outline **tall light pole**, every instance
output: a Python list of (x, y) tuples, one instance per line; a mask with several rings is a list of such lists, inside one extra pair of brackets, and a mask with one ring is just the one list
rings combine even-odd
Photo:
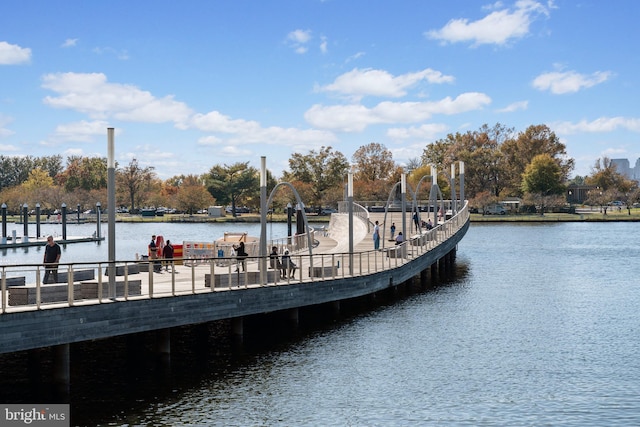
[(267, 242), (266, 238), (267, 236), (266, 229), (267, 207), (267, 192), (266, 185), (267, 187), (266, 170), (266, 156), (261, 156), (260, 185), (260, 200), (261, 222), (261, 229), (259, 253), (260, 257), (260, 276), (262, 285), (267, 283), (267, 265), (266, 261), (267, 251)]
[(348, 204), (348, 218), (349, 234), (348, 232), (349, 240), (349, 274), (353, 276), (353, 262), (354, 242), (353, 231), (354, 233), (353, 214), (353, 165), (348, 172), (347, 200)]
[(116, 258), (115, 237), (115, 168), (114, 145), (114, 128), (108, 128), (107, 166), (108, 170), (108, 180), (107, 184), (108, 190), (108, 261), (108, 290), (109, 298), (115, 299), (116, 295), (115, 258)]
[(406, 173), (403, 171), (401, 175), (401, 203), (402, 221), (402, 225), (403, 241), (407, 240), (406, 213)]

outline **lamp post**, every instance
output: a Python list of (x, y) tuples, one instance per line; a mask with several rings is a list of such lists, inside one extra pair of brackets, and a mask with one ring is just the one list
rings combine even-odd
[(115, 167), (114, 144), (114, 128), (108, 128), (107, 164), (108, 172), (108, 180), (107, 184), (108, 196), (107, 205), (108, 225), (108, 294), (110, 299), (115, 299), (116, 295), (115, 258), (116, 258), (115, 233)]
[(291, 203), (289, 202), (286, 207), (287, 221), (287, 244), (289, 245), (291, 244), (292, 228), (292, 223), (293, 209)]
[(348, 182), (347, 195), (348, 209), (349, 239), (349, 274), (353, 276), (353, 254), (354, 250), (353, 227), (354, 227), (353, 222), (353, 172), (354, 168), (352, 166), (348, 173)]
[(260, 195), (261, 227), (260, 243), (259, 247), (260, 263), (260, 276), (262, 285), (267, 283), (267, 264), (266, 260), (267, 254), (267, 243), (266, 239), (267, 235), (266, 230), (267, 206), (267, 193), (266, 156), (261, 156), (260, 183)]

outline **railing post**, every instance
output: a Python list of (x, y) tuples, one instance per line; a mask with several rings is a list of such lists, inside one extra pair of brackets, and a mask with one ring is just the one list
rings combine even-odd
[(6, 312), (7, 301), (5, 300), (8, 299), (8, 295), (6, 291), (6, 271), (4, 267), (2, 269), (2, 275), (1, 284), (0, 288), (2, 293), (2, 313)]
[(102, 267), (102, 263), (98, 263), (98, 299), (99, 303), (101, 303), (103, 298), (103, 284)]
[(149, 293), (149, 298), (153, 298), (153, 275), (155, 266), (154, 265), (152, 261), (149, 261), (148, 273), (149, 277), (148, 289)]
[(69, 306), (73, 306), (74, 296), (74, 290), (73, 269), (73, 265), (69, 265), (68, 268), (67, 272), (68, 294), (68, 302)]
[(210, 265), (210, 288), (213, 293), (215, 287), (215, 285), (214, 287), (215, 277), (215, 262), (213, 259)]

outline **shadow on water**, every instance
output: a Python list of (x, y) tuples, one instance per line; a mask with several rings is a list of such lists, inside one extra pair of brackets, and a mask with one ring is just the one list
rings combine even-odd
[(233, 336), (231, 321), (221, 321), (171, 329), (171, 354), (162, 356), (156, 351), (158, 332), (151, 332), (71, 345), (71, 388), (68, 395), (58, 393), (49, 373), (52, 369), (53, 350), (49, 348), (0, 356), (0, 401), (7, 403), (71, 403), (72, 425), (86, 426), (140, 424), (142, 420), (137, 416), (155, 405), (167, 405), (171, 402), (179, 402), (182, 395), (206, 382), (216, 381), (227, 382), (243, 367), (250, 366), (267, 353), (284, 351), (302, 340), (337, 329), (362, 315), (390, 309), (411, 299), (463, 283), (469, 267), (463, 262), (458, 261), (450, 272), (432, 277), (424, 284), (417, 279), (375, 295), (341, 302), (339, 312), (328, 305), (300, 308), (296, 320), (288, 313), (283, 312), (252, 316), (244, 319), (244, 338), (242, 344)]

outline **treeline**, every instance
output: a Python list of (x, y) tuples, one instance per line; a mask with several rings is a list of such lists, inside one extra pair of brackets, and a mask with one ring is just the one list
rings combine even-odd
[[(373, 142), (358, 148), (349, 161), (345, 155), (331, 147), (322, 147), (304, 154), (295, 152), (289, 160), (289, 168), (279, 179), (267, 170), (267, 187), (270, 192), (279, 180), (291, 182), (308, 206), (318, 207), (335, 204), (344, 198), (347, 173), (352, 166), (354, 173), (354, 198), (359, 201), (386, 201), (393, 185), (399, 181), (403, 172), (407, 172), (407, 181), (414, 187), (422, 177), (431, 173), (430, 165), (436, 165), (440, 174), (438, 182), (445, 197), (449, 196), (450, 164), (465, 161), (465, 195), (476, 206), (483, 206), (508, 197), (520, 197), (528, 204), (545, 206), (565, 204), (567, 187), (571, 183), (594, 185), (597, 189), (590, 196), (592, 204), (604, 205), (612, 200), (626, 200), (629, 204), (638, 200), (638, 184), (619, 174), (608, 158), (598, 159), (589, 176), (568, 179), (575, 161), (566, 154), (566, 147), (547, 125), (534, 125), (521, 132), (498, 123), (492, 127), (484, 125), (478, 130), (452, 134), (425, 145), (422, 155), (402, 167), (394, 161), (391, 151), (381, 144)], [(207, 173), (200, 175), (180, 175), (164, 180), (158, 179), (153, 166), (142, 167), (135, 158), (129, 164), (116, 166), (116, 203), (135, 211), (139, 208), (165, 206), (190, 214), (211, 205), (238, 206), (259, 207), (259, 171), (247, 162), (214, 165)], [(107, 166), (106, 158), (73, 156), (67, 158), (64, 167), (61, 156), (37, 157), (0, 156), (0, 201), (7, 204), (10, 211), (16, 211), (25, 203), (32, 208), (38, 202), (44, 211), (56, 209), (63, 203), (89, 210), (98, 202), (106, 208)], [(296, 201), (290, 191), (282, 190), (274, 197), (274, 208), (281, 208)], [(417, 198), (428, 198), (430, 184), (424, 181)]]

